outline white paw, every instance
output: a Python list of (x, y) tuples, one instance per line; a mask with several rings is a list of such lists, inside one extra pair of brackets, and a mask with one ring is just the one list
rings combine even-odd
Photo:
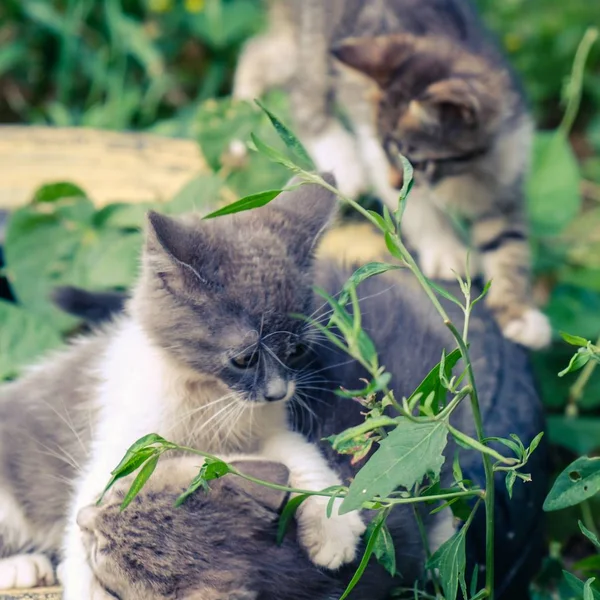
[(339, 516), (338, 511), (341, 501), (337, 499), (331, 517), (327, 518), (326, 508), (328, 503), (319, 498), (313, 497), (303, 503), (298, 519), (299, 525), (300, 541), (314, 564), (329, 569), (336, 569), (355, 560), (360, 539), (365, 530), (365, 526), (358, 512), (354, 512)]
[[(419, 246), (419, 260), (421, 268), (425, 276), (431, 279), (455, 280), (457, 274), (464, 278), (467, 271), (467, 265), (468, 249), (458, 241), (452, 240), (446, 242), (441, 241), (431, 241), (426, 245), (424, 244)], [(469, 270), (472, 276), (478, 271), (477, 264), (477, 257), (471, 252), (469, 256)]]
[(0, 560), (0, 590), (31, 588), (42, 586), (49, 586), (55, 583), (54, 571), (50, 560), (45, 556), (41, 554), (22, 554), (6, 558)]
[(339, 123), (333, 123), (317, 138), (306, 142), (307, 149), (320, 171), (332, 171), (336, 179), (338, 188), (344, 195), (355, 198), (368, 187), (363, 165), (357, 150), (356, 141)]
[(546, 347), (551, 341), (552, 330), (549, 320), (542, 312), (535, 308), (531, 308), (524, 312), (522, 316), (509, 322), (503, 329), (503, 333), (506, 338), (530, 348), (535, 349), (540, 349)]

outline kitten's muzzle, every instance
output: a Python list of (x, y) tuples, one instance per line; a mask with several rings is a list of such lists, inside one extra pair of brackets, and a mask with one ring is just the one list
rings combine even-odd
[(295, 381), (287, 381), (280, 377), (271, 379), (267, 384), (264, 395), (264, 400), (267, 402), (287, 401), (292, 397), (295, 391)]

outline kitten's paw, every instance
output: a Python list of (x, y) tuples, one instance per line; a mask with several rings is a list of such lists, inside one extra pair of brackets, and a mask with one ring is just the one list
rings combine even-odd
[(53, 585), (55, 582), (54, 570), (50, 561), (47, 557), (41, 554), (23, 554), (5, 558), (0, 560), (0, 590), (30, 588)]
[(546, 347), (551, 341), (552, 330), (548, 317), (536, 308), (527, 308), (520, 317), (512, 319), (504, 326), (503, 331), (504, 336), (509, 339), (532, 349), (540, 349)]
[[(457, 240), (452, 240), (445, 243), (438, 241), (423, 245), (419, 247), (419, 260), (421, 268), (425, 276), (431, 279), (438, 279), (455, 281), (457, 274), (464, 278), (467, 271), (467, 265), (468, 249)], [(478, 258), (471, 252), (469, 258), (469, 266), (470, 274), (473, 275), (478, 271), (476, 263)]]
[(306, 145), (309, 153), (320, 171), (332, 171), (336, 179), (338, 189), (345, 195), (354, 198), (366, 190), (368, 186), (364, 170), (357, 148), (355, 138), (338, 123), (333, 123), (317, 138), (307, 141)]
[(327, 518), (326, 509), (327, 503), (313, 497), (304, 503), (299, 517), (300, 535), (301, 543), (306, 550), (314, 564), (329, 569), (337, 569), (344, 564), (352, 562), (355, 558), (360, 539), (366, 528), (358, 512), (354, 512), (344, 515), (336, 514), (342, 501), (336, 501), (331, 518)]

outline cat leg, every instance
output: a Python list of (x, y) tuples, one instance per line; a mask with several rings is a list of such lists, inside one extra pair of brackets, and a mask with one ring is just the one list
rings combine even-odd
[[(410, 194), (401, 224), (402, 234), (407, 237), (408, 244), (418, 252), (420, 266), (423, 273), (429, 278), (435, 279), (456, 280), (456, 274), (464, 276), (467, 271), (468, 248), (460, 239), (448, 217), (438, 208), (434, 204), (425, 190), (415, 186)], [(387, 198), (391, 201), (386, 203), (389, 208), (396, 208), (398, 203), (397, 190)], [(470, 253), (469, 260), (469, 268), (471, 273), (477, 272), (477, 257)]]
[(533, 303), (531, 297), (531, 260), (525, 225), (521, 215), (507, 213), (500, 215), (493, 215), (477, 220), (473, 226), (473, 241), (481, 252), (484, 274), (487, 280), (493, 280), (486, 299), (488, 306), (493, 310), (505, 336), (510, 339), (525, 346), (536, 349), (546, 346), (551, 341), (551, 327), (548, 319)]
[[(335, 569), (354, 560), (359, 542), (365, 527), (358, 511), (343, 515), (338, 514), (341, 498), (334, 502), (331, 518), (326, 517), (329, 497), (311, 496), (300, 505), (297, 515), (300, 542), (316, 565), (331, 569)], [(260, 454), (270, 460), (281, 462), (290, 469), (290, 487), (317, 491), (341, 484), (340, 478), (329, 466), (317, 447), (306, 441), (300, 434), (288, 431), (272, 435), (265, 441)]]
[(6, 558), (0, 559), (0, 590), (32, 588), (42, 586), (49, 586), (55, 583), (54, 569), (48, 557), (42, 554), (18, 554)]

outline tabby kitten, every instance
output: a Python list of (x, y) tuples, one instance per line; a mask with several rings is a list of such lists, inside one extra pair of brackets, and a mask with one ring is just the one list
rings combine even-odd
[[(96, 501), (110, 473), (132, 442), (149, 432), (213, 453), (252, 452), (287, 465), (293, 487), (318, 490), (341, 482), (317, 449), (301, 435), (288, 430), (286, 402), (294, 396), (296, 371), (301, 366), (308, 327), (292, 315), (312, 313), (313, 251), (335, 210), (335, 196), (318, 186), (308, 185), (283, 195), (267, 207), (207, 222), (193, 216), (177, 220), (151, 212), (140, 276), (124, 315), (102, 331), (87, 338), (0, 391), (0, 411), (11, 415), (10, 404), (27, 402), (33, 411), (40, 405), (43, 413), (37, 417), (17, 411), (24, 430), (32, 437), (32, 422), (39, 428), (39, 440), (53, 435), (43, 417), (62, 402), (82, 410), (72, 428), (90, 454), (79, 464), (64, 551), (65, 600), (87, 600), (100, 592), (89, 568), (76, 518), (79, 509)], [(4, 587), (31, 585), (25, 574), (36, 572), (37, 561), (43, 561), (45, 575), (48, 560), (31, 552), (53, 544), (60, 528), (60, 514), (54, 522), (40, 518), (48, 510), (41, 495), (24, 493), (39, 467), (29, 465), (27, 474), (20, 465), (22, 445), (10, 442), (16, 432), (6, 428), (0, 441), (0, 507), (1, 553), (9, 559), (0, 561), (0, 581)], [(353, 559), (364, 526), (359, 514), (326, 516), (326, 499), (312, 498), (298, 512), (300, 541), (315, 564), (334, 569)], [(82, 455), (72, 444), (66, 456)], [(36, 529), (35, 518), (46, 523), (44, 531)]]
[[(450, 214), (455, 214), (470, 223), (474, 270), (482, 267), (485, 278), (494, 280), (487, 301), (508, 338), (536, 349), (549, 343), (551, 331), (548, 319), (532, 304), (530, 284), (531, 271), (523, 193), (533, 127), (518, 83), (500, 52), (493, 45), (468, 0), (271, 0), (271, 22), (269, 32), (251, 41), (240, 58), (233, 95), (245, 100), (261, 95), (269, 86), (287, 84), (291, 87), (292, 106), (298, 132), (320, 168), (333, 170), (344, 193), (354, 196), (372, 185), (386, 206), (395, 210), (403, 176), (397, 153), (405, 155), (415, 167), (415, 183), (402, 224), (404, 236), (418, 252), (422, 270), (429, 278), (451, 278), (465, 271), (468, 250), (451, 223)], [(354, 133), (349, 133), (334, 116), (334, 99), (347, 118)]]

